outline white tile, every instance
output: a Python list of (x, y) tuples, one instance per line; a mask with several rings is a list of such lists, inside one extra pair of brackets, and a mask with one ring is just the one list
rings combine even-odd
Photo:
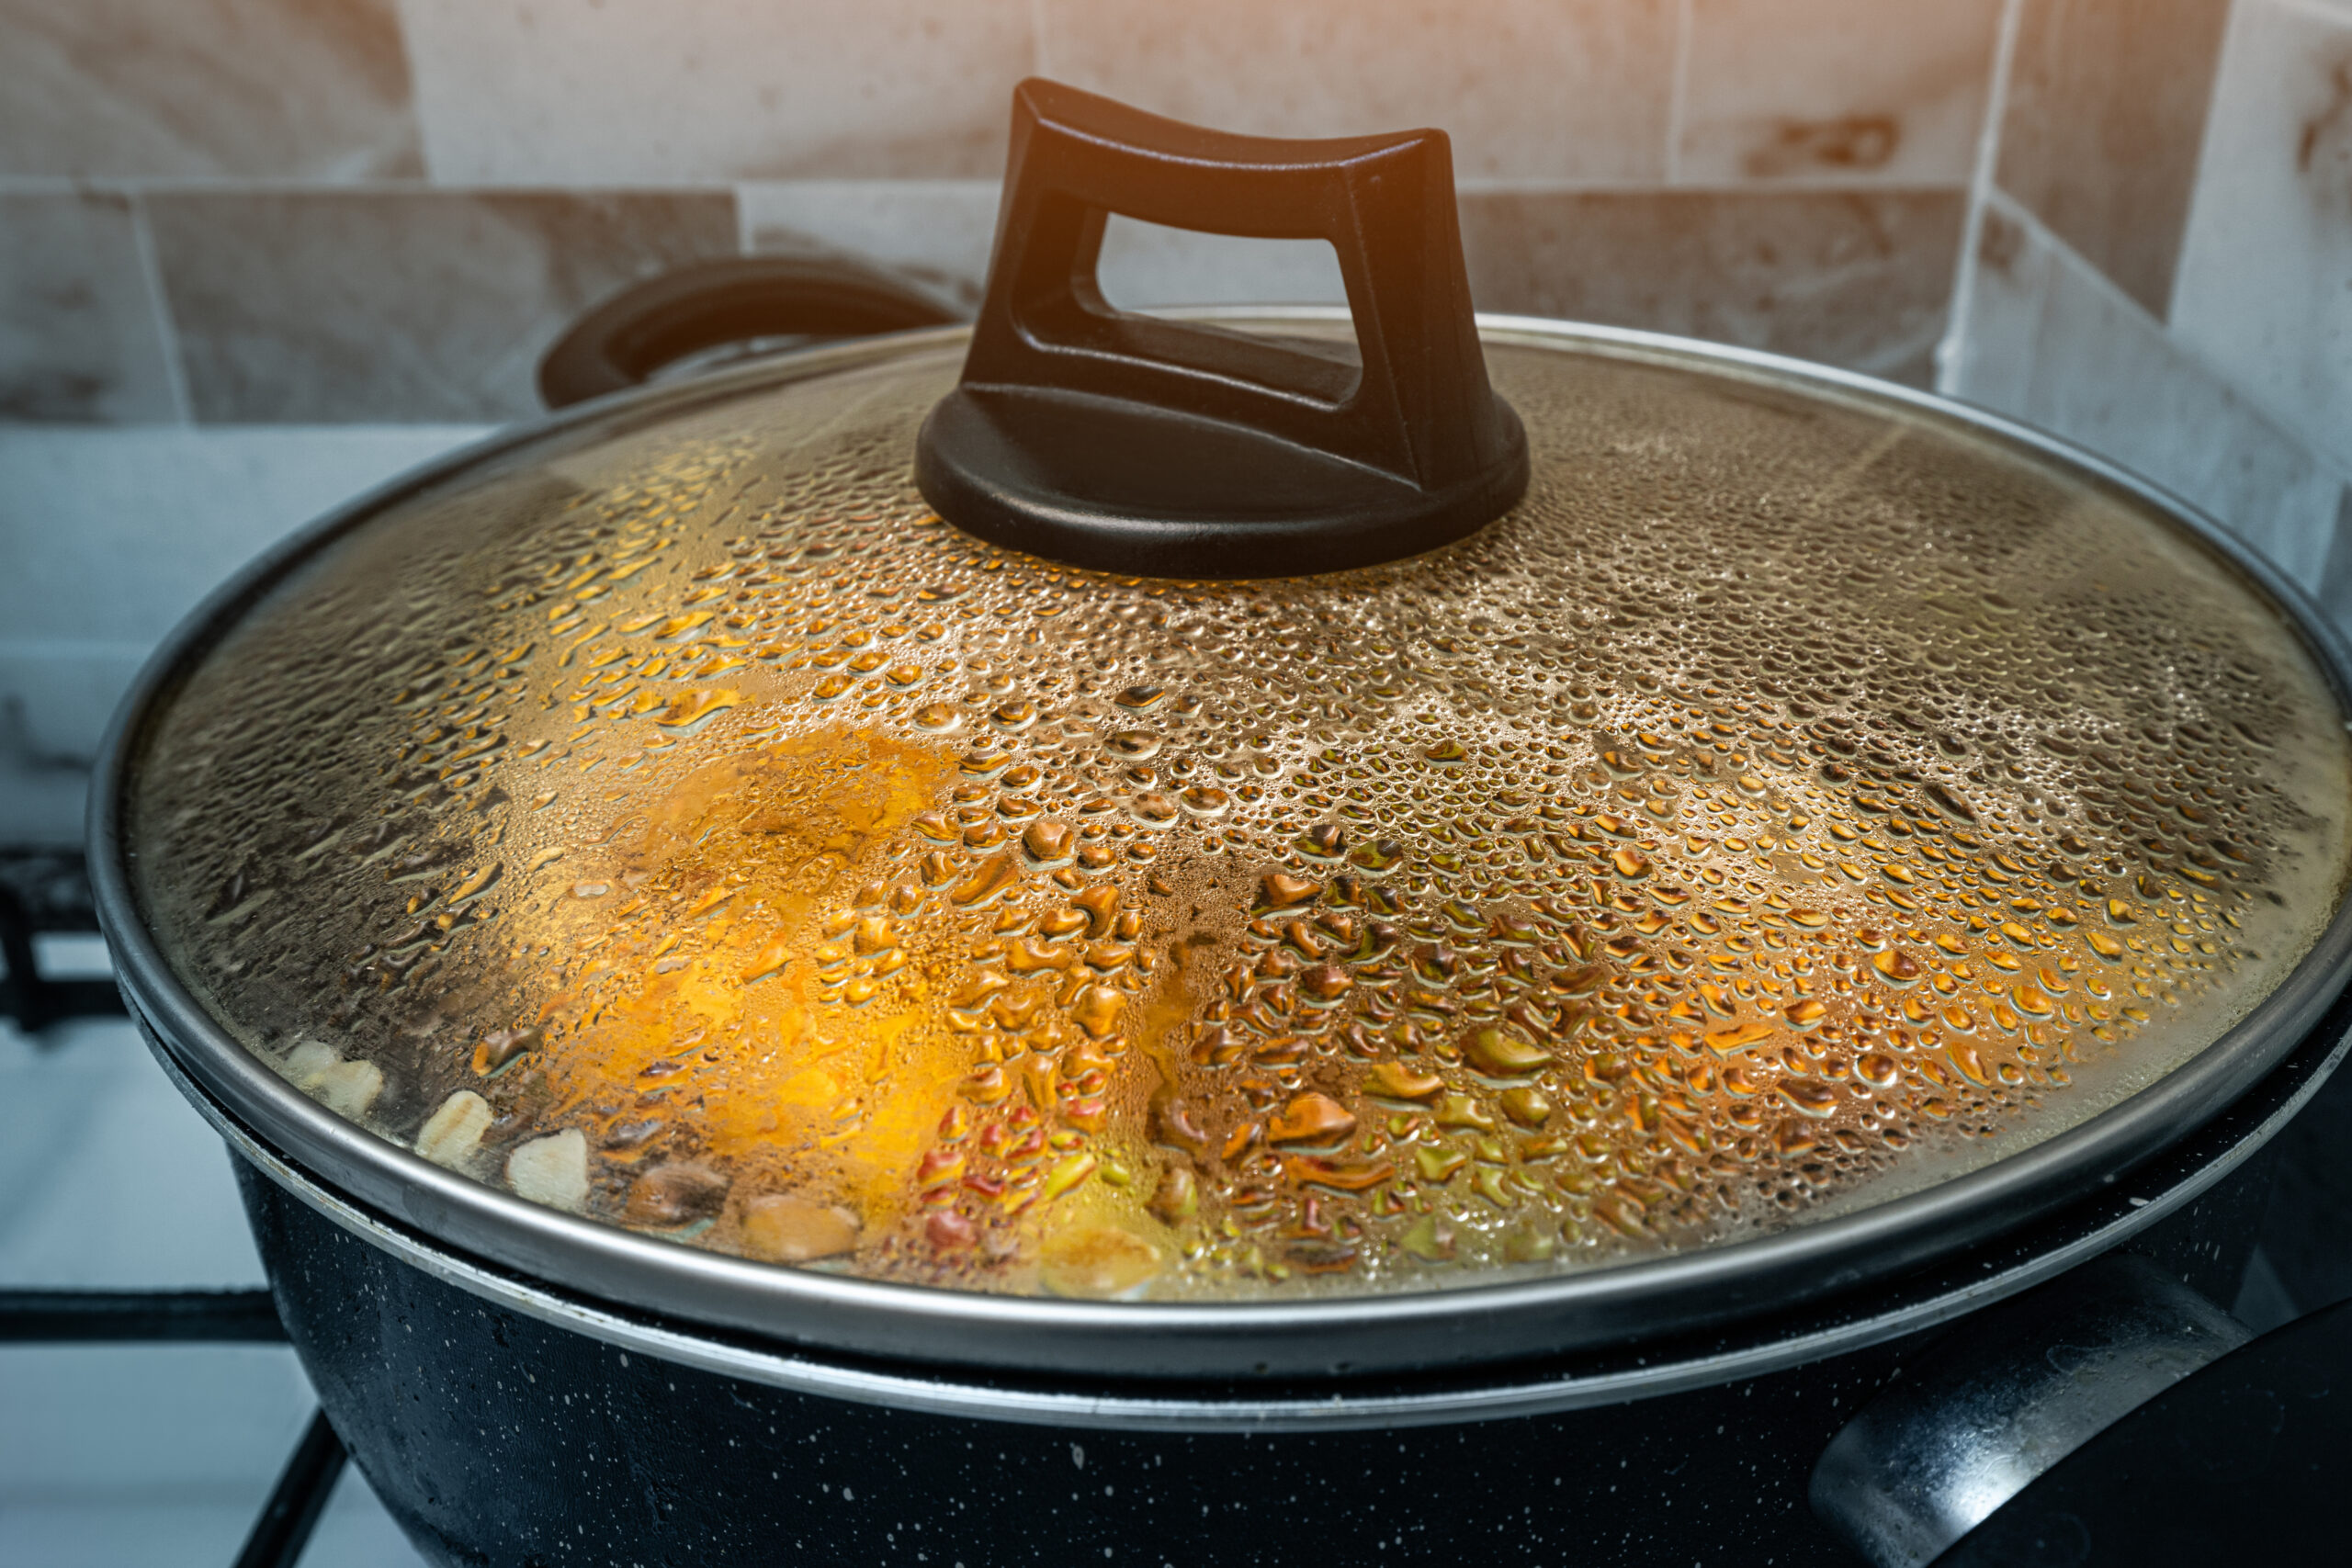
[(738, 202), (747, 249), (764, 252), (820, 251), (860, 257), (890, 268), (967, 307), (977, 307), (989, 263), (999, 202), (1000, 181), (990, 180), (823, 180), (752, 183), (738, 188)]
[(22, 720), (0, 694), (0, 831), (10, 844), (28, 849), (62, 850), (77, 848), (84, 842), (88, 767), (71, 755), (61, 757), (27, 756)]
[(227, 1288), (256, 1285), (265, 1277), (245, 1222), (224, 1144), (168, 1081), (129, 1021), (91, 1020), (62, 1022), (34, 1042), (0, 1025), (0, 1281), (9, 1285), (106, 1289), (144, 1287)]
[(401, 1533), (356, 1467), (347, 1467), (300, 1561), (300, 1568), (424, 1568), (424, 1560)]
[(1130, 309), (1169, 305), (1260, 303), (1346, 303), (1345, 287), (1334, 247), (1323, 241), (1264, 241), (1191, 232), (1115, 217), (1107, 225), (1098, 267), (1098, 283), (1111, 305)]
[(175, 1488), (160, 1496), (114, 1492), (91, 1495), (59, 1490), (19, 1497), (0, 1493), (0, 1568), (182, 1568), (187, 1564), (232, 1562), (267, 1493), (267, 1480), (254, 1475), (235, 1487)]
[(36, 750), (71, 757), (89, 756), (125, 683), (154, 643), (225, 576), (294, 527), (399, 472), (482, 433), (478, 426), (107, 428), (0, 427), (0, 705), (17, 708)]
[(0, 172), (94, 178), (247, 176), (340, 180), (413, 176), (418, 167), (415, 138), (394, 0), (345, 0), (325, 6), (304, 0), (40, 0), (0, 7), (6, 42), (0, 50)]
[[(133, 423), (178, 418), (168, 351), (142, 259), (133, 202), (118, 191), (0, 193), (0, 418), (15, 421)], [(0, 102), (7, 96), (5, 78), (0, 78)]]
[(876, 175), (976, 175), (1000, 171), (1012, 85), (1033, 68), (1030, 0), (695, 0), (607, 6), (600, 0), (401, 0), (419, 118), (430, 173), (445, 184), (585, 183)]
[(1942, 0), (1929, 6), (1889, 6), (1883, 0), (1693, 0), (1675, 178), (1694, 185), (1796, 178), (1896, 184), (1960, 183), (1971, 173), (1987, 88), (2002, 0)]
[[(0, 637), (0, 754), (21, 750), (27, 756), (0, 758), (5, 763), (85, 767), (93, 757), (112, 713), (151, 649), (151, 644), (119, 640)], [(13, 803), (21, 795), (15, 766), (6, 768), (11, 781), (4, 797)], [(166, 629), (175, 615), (157, 623)]]
[(40, 974), (53, 979), (111, 979), (113, 971), (106, 942), (99, 933), (85, 931), (37, 931), (32, 938), (34, 959)]
[(1193, 123), (1269, 136), (1329, 137), (1431, 125), (1449, 131), (1460, 177), (1625, 182), (1655, 180), (1663, 174), (1676, 8), (1670, 0), (1487, 0), (1476, 6), (1441, 6), (1410, 0), (1040, 0), (1040, 72)]
[(182, 1562), (226, 1562), (316, 1407), (311, 1389), (290, 1348), (271, 1346), (138, 1345), (0, 1347), (0, 1541), (12, 1533), (6, 1516), (27, 1504), (226, 1504), (232, 1506), (229, 1550), (189, 1543)]
[[(291, 1351), (281, 1347), (187, 1345), (0, 1346), (0, 1568), (162, 1568), (232, 1561), (315, 1407), (315, 1397)], [(0, 1286), (53, 1288), (250, 1288), (263, 1280), (220, 1141), (169, 1084), (128, 1022), (86, 1021), (62, 1025), (34, 1042), (0, 1026)], [(356, 1471), (346, 1471), (302, 1560), (305, 1568), (413, 1568), (420, 1561)]]
[(730, 192), (718, 189), (456, 191), (411, 186), (347, 191), (277, 186), (149, 192), (143, 204), (164, 294), (175, 326), (192, 418), (203, 426), (494, 423), (540, 414), (535, 371), (543, 355), (582, 314), (639, 280), (686, 264), (740, 254), (740, 228)]
[(2171, 321), (2181, 338), (2317, 446), (2352, 467), (2352, 7), (2339, 13), (2267, 0), (2240, 0), (2225, 43), (2172, 302)]
[(1965, 275), (1966, 296), (1955, 301), (1955, 331), (1950, 344), (1953, 355), (1942, 368), (1939, 389), (2006, 413), (2020, 414), (2030, 396), (2041, 310), (2052, 286), (2051, 274), (2057, 264), (2056, 248), (2041, 243), (2035, 231), (1999, 207), (1988, 206), (1983, 216), (1974, 265)]
[[(232, 1562), (316, 1407), (315, 1397), (291, 1350), (279, 1347), (166, 1346), (0, 1347), (0, 1568), (175, 1568)], [(401, 1533), (356, 1468), (346, 1466), (300, 1560), (302, 1568), (421, 1568), (424, 1560)]]
[(1996, 192), (1950, 387), (1955, 394), (2067, 437), (2165, 486), (2219, 519), (2306, 588), (2318, 584), (2334, 534), (2342, 480), (2299, 439), (2177, 345), (2129, 299)]
[(2018, 0), (2008, 7), (2012, 43), (2003, 82), (1997, 145), (1988, 149), (1996, 183), (2154, 316), (2165, 314), (2232, 0)]
[(2352, 483), (2347, 483), (2341, 497), (2333, 536), (2313, 595), (2341, 630), (2352, 635)]
[[(191, 1485), (165, 1478), (152, 1485), (94, 1489), (61, 1487), (32, 1497), (15, 1498), (0, 1488), (0, 1568), (186, 1568), (192, 1563), (229, 1563), (251, 1529), (276, 1477), (256, 1450), (253, 1472), (232, 1483)], [(346, 1467), (300, 1560), (301, 1568), (423, 1568), (424, 1560), (401, 1533), (362, 1475)], [(198, 1434), (186, 1439), (194, 1447), (206, 1440)]]
[[(879, 264), (974, 310), (981, 298), (992, 247), (1001, 186), (990, 181), (814, 181), (748, 184), (738, 190), (749, 249), (759, 251), (820, 251), (859, 257)], [(1345, 302), (1336, 254), (1326, 242), (1243, 240), (1182, 231), (1114, 216), (1108, 226), (1098, 272), (1110, 301), (1125, 309), (1183, 304)]]
[(1727, 191), (1480, 191), (1463, 199), (1463, 232), (1474, 299), (1482, 309), (1629, 326), (1765, 349), (1917, 384), (1943, 332), (1964, 215), (1965, 196), (1959, 190), (1748, 189)]

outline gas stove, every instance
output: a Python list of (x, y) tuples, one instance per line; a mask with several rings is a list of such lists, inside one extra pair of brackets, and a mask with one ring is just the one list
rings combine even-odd
[(233, 1563), (249, 1568), (410, 1568), (421, 1562), (344, 1456), (285, 1342), (218, 1140), (156, 1070), (114, 989), (77, 852), (19, 847), (0, 856), (0, 1563), (43, 1568)]

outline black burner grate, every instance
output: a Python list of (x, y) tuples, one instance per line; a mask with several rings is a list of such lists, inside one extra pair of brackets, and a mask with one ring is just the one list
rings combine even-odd
[[(285, 1343), (287, 1337), (268, 1291), (89, 1291), (0, 1289), (0, 1345), (124, 1343)], [(51, 933), (96, 933), (97, 928), (85, 861), (78, 854), (58, 852), (0, 850), (0, 953), (8, 973), (0, 982), (0, 1013), (29, 1035), (68, 1018), (124, 1015), (120, 996), (109, 978), (56, 978), (41, 973), (35, 937)], [(237, 1568), (295, 1568), (345, 1463), (345, 1450), (322, 1413), (317, 1412), (290, 1455), (236, 1560)]]
[(0, 961), (5, 961), (7, 975), (0, 982), (0, 1012), (28, 1034), (37, 1032), (60, 1021), (74, 1017), (123, 1015), (124, 1008), (111, 978), (54, 978), (41, 973), (35, 938), (51, 933), (93, 934), (98, 931), (85, 863), (78, 852), (0, 850)]
[[(268, 1292), (260, 1290), (221, 1292), (0, 1290), (0, 1345), (149, 1342), (194, 1343), (285, 1343), (286, 1336)], [(316, 1412), (281, 1472), (236, 1561), (236, 1568), (292, 1568), (299, 1562), (345, 1462), (345, 1449), (322, 1412)]]

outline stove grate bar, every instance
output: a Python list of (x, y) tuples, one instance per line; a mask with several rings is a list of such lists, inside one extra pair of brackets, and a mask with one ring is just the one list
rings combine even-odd
[(318, 1411), (290, 1456), (236, 1560), (235, 1568), (296, 1568), (346, 1462), (346, 1450), (322, 1411)]
[(85, 859), (77, 852), (33, 852), (0, 849), (0, 1013), (28, 1035), (64, 1019), (124, 1015), (126, 1009), (111, 978), (52, 978), (42, 973), (35, 950), (36, 935), (96, 931)]
[(286, 1336), (268, 1291), (90, 1291), (0, 1289), (0, 1344), (155, 1342), (285, 1343)]

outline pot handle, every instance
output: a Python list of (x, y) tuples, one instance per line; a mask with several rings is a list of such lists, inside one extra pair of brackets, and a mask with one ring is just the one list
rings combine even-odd
[(692, 263), (632, 285), (592, 309), (572, 324), (540, 360), (537, 383), (543, 404), (554, 411), (642, 383), (663, 366), (705, 349), (772, 336), (851, 337), (951, 323), (962, 318), (938, 300), (873, 265), (844, 257), (794, 255), (730, 256)]
[[(1479, 528), (1516, 502), (1528, 479), (1525, 434), (1488, 382), (1464, 265), (1447, 137), (1433, 129), (1318, 141), (1229, 135), (1167, 119), (1057, 84), (1032, 78), (1015, 89), (1008, 185), (986, 292), (959, 387), (933, 409), (918, 440), (916, 479), (946, 520), (992, 541), (1085, 566), (1156, 575), (1235, 577), (1327, 570), (1423, 552)], [(1119, 311), (1105, 302), (1095, 276), (1106, 220), (1114, 212), (1172, 228), (1262, 239), (1322, 239), (1334, 245), (1345, 281), (1358, 351)]]
[[(2237, 1320), (2144, 1258), (2113, 1252), (2078, 1266), (2051, 1283), (1973, 1314), (1873, 1397), (1829, 1442), (1812, 1474), (1808, 1495), (1816, 1516), (1875, 1568), (1917, 1568), (1935, 1561), (2047, 1473), (2134, 1411), (2248, 1343), (2250, 1333)], [(1996, 1553), (1982, 1562), (2019, 1561)]]

